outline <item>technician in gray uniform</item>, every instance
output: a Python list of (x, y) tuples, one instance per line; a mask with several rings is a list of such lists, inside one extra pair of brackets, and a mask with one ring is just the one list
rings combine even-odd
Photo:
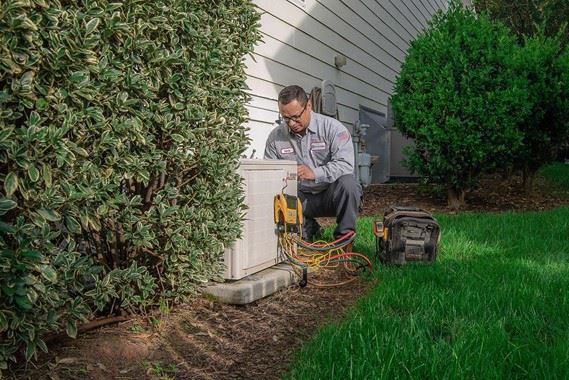
[(303, 235), (310, 241), (319, 231), (320, 227), (314, 217), (336, 216), (337, 225), (334, 234), (336, 238), (354, 230), (362, 195), (362, 190), (354, 175), (354, 149), (350, 133), (344, 125), (336, 119), (313, 112), (311, 104), (304, 90), (300, 86), (293, 85), (284, 88), (279, 94), (278, 105), (283, 122), (271, 132), (267, 140), (264, 155), (264, 159), (284, 159), (297, 161), (299, 182), (298, 195), (302, 203), (305, 220)]

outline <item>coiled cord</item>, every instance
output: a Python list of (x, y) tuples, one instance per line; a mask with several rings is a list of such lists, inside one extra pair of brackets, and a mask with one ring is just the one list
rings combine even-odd
[[(279, 237), (279, 245), (280, 251), (291, 264), (295, 273), (309, 284), (319, 287), (331, 287), (344, 285), (352, 282), (368, 268), (372, 269), (372, 263), (366, 256), (359, 253), (351, 252), (346, 252), (346, 247), (354, 241), (356, 235), (353, 231), (346, 234), (333, 242), (320, 241), (312, 243), (303, 240), (302, 235), (285, 228)], [(342, 270), (349, 278), (343, 281), (332, 283), (319, 282), (312, 279), (308, 280), (306, 277), (308, 272), (314, 274), (324, 270)]]

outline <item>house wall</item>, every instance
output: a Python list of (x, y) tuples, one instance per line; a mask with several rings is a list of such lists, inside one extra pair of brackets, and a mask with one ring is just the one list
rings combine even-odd
[[(340, 120), (350, 129), (358, 119), (360, 106), (385, 114), (394, 83), (410, 42), (425, 26), (435, 12), (446, 7), (447, 0), (253, 0), (261, 13), (261, 32), (264, 40), (256, 48), (254, 54), (246, 58), (249, 91), (253, 99), (248, 103), (251, 144), (245, 155), (262, 158), (266, 138), (275, 125), (278, 115), (277, 99), (278, 93), (285, 85), (298, 84), (308, 91), (326, 78), (335, 84)], [(346, 56), (347, 64), (339, 69), (334, 66), (334, 57), (338, 55)]]

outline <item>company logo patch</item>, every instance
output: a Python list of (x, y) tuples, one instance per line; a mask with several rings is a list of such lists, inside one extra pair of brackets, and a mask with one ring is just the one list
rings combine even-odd
[(326, 150), (326, 143), (324, 142), (312, 142), (311, 145), (311, 150), (314, 151), (319, 151)]
[(289, 154), (294, 153), (294, 149), (292, 148), (282, 148), (281, 150), (281, 154)]
[(341, 131), (337, 136), (340, 141), (345, 141), (349, 139), (349, 135), (347, 131)]

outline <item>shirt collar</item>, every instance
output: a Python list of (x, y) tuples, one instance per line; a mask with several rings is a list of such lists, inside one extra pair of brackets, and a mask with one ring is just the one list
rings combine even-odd
[(317, 133), (317, 128), (316, 115), (317, 114), (312, 111), (309, 112), (311, 112), (310, 117), (310, 121), (309, 125), (307, 129), (308, 131), (314, 134)]

